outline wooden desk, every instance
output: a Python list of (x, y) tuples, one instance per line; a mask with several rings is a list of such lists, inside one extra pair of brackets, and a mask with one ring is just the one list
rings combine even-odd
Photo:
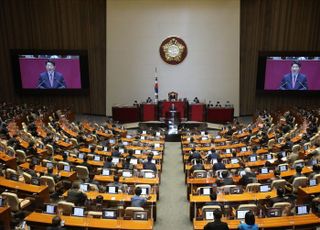
[(5, 230), (9, 230), (10, 228), (11, 215), (10, 208), (8, 207), (0, 207), (0, 223), (2, 223), (4, 227)]
[[(281, 176), (282, 178), (285, 177), (290, 177), (296, 174), (296, 173), (295, 169), (290, 169), (287, 171), (281, 172)], [(304, 167), (302, 170), (302, 173), (305, 174), (311, 173), (313, 172), (312, 168), (308, 167)]]
[[(279, 217), (267, 218), (256, 218), (256, 223), (259, 227), (259, 229), (268, 228), (274, 228), (298, 226), (309, 225), (319, 225), (320, 223), (320, 218), (318, 217), (314, 214), (306, 214), (308, 215), (292, 216)], [(193, 227), (195, 230), (199, 230), (204, 228), (204, 226), (210, 221), (202, 220), (198, 221), (194, 219), (193, 222)], [(238, 225), (240, 224), (240, 220), (230, 220), (222, 219), (222, 221), (227, 223), (229, 227), (229, 229), (238, 229)]]
[[(130, 220), (114, 219), (116, 220), (110, 219), (104, 219), (88, 217), (80, 217), (68, 216), (60, 215), (61, 219), (65, 222), (65, 226), (78, 227), (87, 228), (110, 229), (130, 229), (153, 230), (153, 220), (150, 219), (145, 221)], [(52, 223), (52, 219), (55, 215), (40, 213), (33, 212), (24, 219), (31, 225), (34, 223), (50, 224)]]
[(44, 202), (48, 202), (49, 200), (49, 191), (47, 186), (38, 186), (15, 181), (5, 179), (4, 177), (0, 177), (0, 186), (5, 187), (11, 189), (18, 190), (30, 193), (37, 193), (39, 196)]
[[(59, 171), (55, 168), (54, 167), (53, 174), (58, 174), (62, 177), (66, 178), (71, 181), (75, 181), (77, 178), (77, 173), (74, 171), (69, 172), (61, 170), (62, 171)], [(47, 168), (40, 165), (36, 165), (35, 167), (35, 171), (41, 173), (47, 173)], [(29, 163), (25, 162), (25, 163), (18, 165), (21, 167), (25, 169), (28, 169), (29, 167)]]
[(0, 152), (0, 160), (8, 166), (8, 167), (16, 170), (17, 168), (16, 158), (15, 157), (11, 157), (6, 154), (2, 152)]
[[(253, 201), (266, 199), (268, 197), (273, 198), (277, 196), (276, 194), (276, 190), (271, 190), (273, 191), (261, 193), (263, 192), (254, 193), (246, 192), (245, 192), (241, 194), (227, 194), (229, 195), (223, 194), (218, 194), (217, 197), (217, 201), (220, 202), (236, 202)], [(190, 202), (193, 203), (201, 203), (210, 202), (210, 196), (202, 195), (194, 195), (190, 194)]]
[(208, 108), (207, 111), (207, 121), (210, 122), (215, 123), (219, 123), (232, 122), (233, 121), (234, 113), (234, 108), (227, 108), (222, 107), (218, 108)]
[[(104, 196), (103, 197), (103, 199), (107, 201), (118, 201), (131, 202), (131, 199), (133, 195), (125, 194), (126, 193), (113, 194), (105, 193), (101, 193), (94, 191), (90, 191), (92, 192), (86, 192), (88, 199), (95, 200), (98, 195)], [(150, 194), (151, 197), (148, 201), (147, 199), (147, 203), (156, 203), (157, 199), (157, 195), (155, 194)], [(67, 196), (67, 192), (66, 191), (63, 195), (66, 197)]]
[(118, 121), (121, 123), (125, 123), (136, 122), (140, 121), (140, 108), (136, 106), (114, 106), (112, 108), (112, 114), (113, 120)]
[(299, 190), (303, 192), (305, 195), (308, 195), (320, 193), (320, 184), (316, 185), (318, 186), (314, 186), (304, 187), (306, 188), (299, 187)]
[[(128, 178), (120, 177), (120, 181), (121, 183), (130, 184), (146, 184), (155, 185), (159, 185), (160, 182), (158, 177), (154, 178), (144, 178), (134, 177)], [(94, 180), (102, 182), (112, 182), (113, 180), (113, 176), (95, 175), (94, 178)]]

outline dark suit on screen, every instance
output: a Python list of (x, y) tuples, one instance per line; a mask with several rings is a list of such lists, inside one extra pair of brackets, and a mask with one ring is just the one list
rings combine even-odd
[(307, 79), (305, 75), (300, 73), (297, 76), (297, 78), (293, 87), (293, 75), (290, 73), (283, 76), (279, 89), (282, 90), (308, 90), (308, 88)]
[(63, 75), (60, 73), (55, 71), (54, 73), (53, 80), (53, 84), (52, 86), (49, 79), (49, 75), (48, 72), (45, 72), (41, 73), (39, 79), (37, 88), (44, 89), (61, 89), (66, 88), (66, 83), (65, 83)]

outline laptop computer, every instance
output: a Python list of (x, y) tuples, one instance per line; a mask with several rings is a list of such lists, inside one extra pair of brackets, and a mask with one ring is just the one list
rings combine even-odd
[(267, 192), (271, 191), (271, 186), (269, 185), (260, 185), (259, 191), (262, 192)]
[(309, 182), (309, 186), (316, 186), (317, 184), (317, 180), (315, 179), (310, 179)]
[(101, 160), (101, 156), (97, 155), (94, 156), (94, 161), (100, 161)]
[(281, 217), (282, 215), (282, 209), (280, 208), (269, 208), (266, 213), (266, 216), (269, 217)]
[(118, 164), (120, 160), (118, 157), (113, 157), (112, 160), (113, 165), (114, 164)]
[(235, 164), (239, 163), (239, 160), (236, 158), (232, 158), (231, 160), (231, 164)]
[(56, 214), (57, 212), (57, 205), (55, 204), (45, 204), (45, 210), (44, 212), (48, 214)]
[(72, 210), (72, 216), (84, 217), (85, 212), (85, 208), (83, 207), (73, 207)]
[(109, 176), (110, 174), (110, 170), (107, 168), (103, 168), (102, 171), (102, 175), (105, 176)]
[(298, 205), (295, 207), (295, 211), (296, 215), (304, 215), (309, 213), (309, 206), (307, 205)]
[(63, 171), (71, 172), (69, 171), (71, 171), (71, 169), (70, 165), (64, 165)]
[(269, 173), (269, 169), (267, 167), (263, 167), (261, 168), (260, 169), (260, 174), (268, 174)]
[(84, 153), (79, 153), (78, 156), (79, 159), (83, 159), (84, 157)]
[(209, 220), (213, 221), (214, 219), (214, 210), (210, 209), (206, 210), (204, 212), (204, 218), (205, 220)]
[(246, 213), (251, 211), (249, 210), (237, 210), (236, 215), (236, 219), (244, 220), (245, 218)]
[(279, 171), (281, 172), (288, 171), (288, 166), (286, 165), (282, 165), (280, 166), (279, 167)]
[(118, 189), (120, 189), (116, 186), (108, 186), (107, 188), (107, 192), (111, 194), (117, 194), (118, 193)]
[(144, 174), (144, 178), (154, 178), (155, 176), (155, 174), (151, 172), (145, 172)]
[(131, 158), (130, 160), (130, 164), (136, 165), (137, 163), (138, 165), (138, 159), (136, 158)]
[(213, 189), (211, 188), (201, 188), (200, 190), (200, 194), (203, 195), (211, 195), (209, 194), (213, 193)]
[(142, 154), (141, 153), (141, 150), (137, 150), (139, 149), (135, 150), (135, 154), (138, 155)]
[(82, 192), (87, 192), (89, 189), (89, 185), (87, 184), (82, 183), (81, 185), (80, 183), (80, 190), (84, 191)]
[(141, 188), (142, 192), (141, 195), (149, 195), (149, 188)]
[(250, 162), (254, 162), (257, 161), (257, 156), (250, 156), (249, 158)]
[(122, 174), (123, 177), (132, 177), (133, 176), (131, 171), (123, 171)]
[(147, 211), (135, 211), (133, 214), (133, 220), (147, 220), (148, 218), (148, 216)]
[(104, 209), (102, 212), (102, 218), (105, 219), (117, 219), (117, 210), (112, 210)]

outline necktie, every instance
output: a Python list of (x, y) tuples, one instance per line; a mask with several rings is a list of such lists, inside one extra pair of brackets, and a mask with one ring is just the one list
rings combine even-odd
[(50, 84), (52, 88), (53, 86), (53, 73), (50, 73), (49, 76)]
[(295, 88), (296, 78), (297, 80), (297, 75), (293, 75), (292, 80), (292, 88)]

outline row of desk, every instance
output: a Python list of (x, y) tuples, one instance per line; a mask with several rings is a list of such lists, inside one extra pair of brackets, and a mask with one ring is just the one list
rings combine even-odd
[(205, 121), (213, 123), (221, 123), (232, 122), (234, 117), (234, 108), (230, 107), (225, 108), (215, 107), (211, 107), (207, 108), (205, 104), (197, 103), (199, 104), (190, 104), (189, 106), (182, 101), (171, 102), (165, 101), (163, 102), (159, 102), (159, 104), (142, 104), (139, 106), (112, 106), (112, 114), (113, 120), (119, 121), (121, 123), (126, 123), (142, 121), (155, 121), (160, 119), (160, 117), (166, 117), (166, 113), (170, 110), (172, 104), (174, 104), (177, 111), (180, 116), (179, 118), (186, 118), (187, 120), (194, 121), (204, 122)]

